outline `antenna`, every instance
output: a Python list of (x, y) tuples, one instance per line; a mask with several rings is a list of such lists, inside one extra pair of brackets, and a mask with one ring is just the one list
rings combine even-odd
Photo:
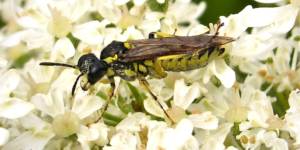
[(78, 67), (74, 65), (65, 64), (61, 63), (45, 62), (43, 62), (38, 65), (47, 66), (63, 66), (72, 68), (76, 69)]
[(72, 96), (74, 96), (75, 89), (78, 81), (80, 77), (84, 75), (82, 72), (76, 79), (76, 80), (72, 88)]
[[(47, 66), (61, 66), (68, 67), (76, 69), (79, 69), (79, 67), (75, 65), (72, 65), (60, 63), (46, 62), (42, 62), (38, 65)], [(72, 96), (74, 95), (75, 89), (78, 81), (80, 77), (84, 75), (84, 73), (81, 73), (76, 79), (74, 85), (73, 83), (72, 92)]]

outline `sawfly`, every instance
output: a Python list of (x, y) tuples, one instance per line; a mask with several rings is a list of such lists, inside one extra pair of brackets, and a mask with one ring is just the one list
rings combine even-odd
[[(102, 108), (103, 110), (101, 116), (93, 123), (97, 123), (103, 116), (108, 107), (109, 102), (113, 95), (114, 95), (115, 85), (114, 77), (118, 76), (124, 80), (129, 81), (139, 80), (140, 85), (142, 85), (163, 110), (165, 114), (172, 124), (176, 124), (165, 111), (155, 95), (150, 91), (148, 82), (144, 77), (149, 76), (159, 79), (166, 77), (167, 75), (166, 71), (180, 72), (181, 71), (188, 71), (206, 66), (208, 62), (214, 59), (224, 53), (225, 49), (220, 46), (234, 41), (237, 39), (224, 36), (218, 36), (218, 30), (224, 24), (220, 24), (217, 29), (216, 33), (214, 35), (202, 34), (194, 36), (175, 36), (175, 33), (172, 35), (159, 32), (153, 32), (149, 34), (149, 39), (134, 40), (125, 42), (113, 41), (103, 49), (100, 55), (100, 60), (92, 53), (82, 55), (78, 61), (77, 65), (73, 65), (49, 62), (43, 62), (39, 65), (48, 66), (62, 66), (69, 67), (80, 70), (81, 74), (77, 77), (72, 89), (72, 97), (73, 95), (79, 78), (81, 78), (80, 86), (85, 92), (89, 89), (102, 78), (106, 76), (110, 83), (111, 87), (108, 93), (106, 102)], [(163, 36), (160, 38), (155, 38), (155, 35)]]

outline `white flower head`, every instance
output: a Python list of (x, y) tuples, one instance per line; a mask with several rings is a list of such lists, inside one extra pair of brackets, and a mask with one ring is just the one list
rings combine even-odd
[(24, 116), (34, 109), (35, 107), (32, 103), (28, 102), (25, 101), (13, 96), (14, 91), (17, 87), (19, 85), (20, 79), (21, 81), (20, 76), (16, 70), (12, 69), (4, 73), (4, 75), (0, 77), (0, 84), (2, 85), (0, 88), (0, 99), (1, 97), (0, 106), (0, 116), (5, 118), (14, 119)]

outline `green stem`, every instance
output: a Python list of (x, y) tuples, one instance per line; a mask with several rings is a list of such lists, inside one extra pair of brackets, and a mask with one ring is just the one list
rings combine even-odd
[(110, 114), (106, 112), (104, 115), (104, 118), (118, 123), (122, 121), (124, 118), (118, 117), (114, 115)]

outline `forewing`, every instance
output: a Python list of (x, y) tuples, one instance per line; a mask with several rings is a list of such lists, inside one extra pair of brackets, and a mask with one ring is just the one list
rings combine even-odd
[(126, 41), (129, 43), (134, 45), (135, 47), (130, 49), (120, 56), (120, 61), (133, 61), (138, 60), (153, 59), (164, 56), (173, 55), (189, 55), (194, 54), (202, 50), (231, 42), (235, 40), (234, 38), (220, 36), (202, 35), (199, 35), (195, 36), (181, 36), (169, 37), (150, 39), (137, 40), (131, 41)]

